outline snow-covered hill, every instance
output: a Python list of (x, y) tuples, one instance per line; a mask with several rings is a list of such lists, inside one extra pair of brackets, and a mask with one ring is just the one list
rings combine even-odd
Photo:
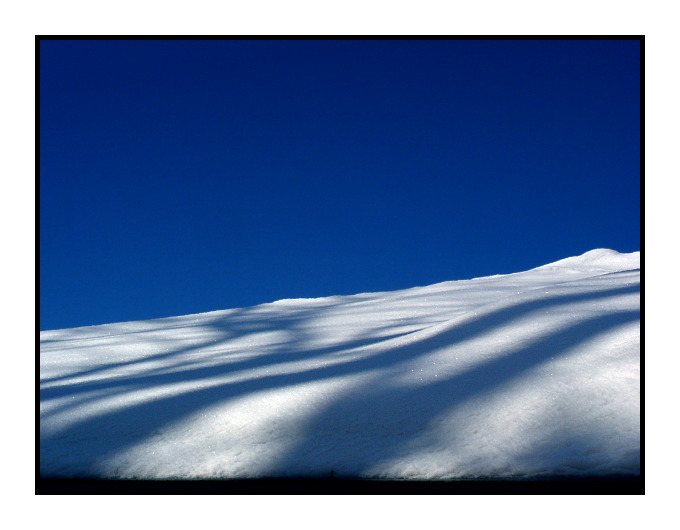
[(40, 332), (40, 472), (42, 477), (225, 478), (309, 476), (341, 476), (427, 479), (569, 475), (640, 474), (640, 255), (600, 249), (520, 273), (449, 282), (399, 291), (312, 299), (283, 300), (258, 306), (172, 318)]

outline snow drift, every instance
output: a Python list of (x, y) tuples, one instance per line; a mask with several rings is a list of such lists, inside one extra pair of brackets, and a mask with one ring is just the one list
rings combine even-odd
[(336, 476), (426, 479), (497, 477), (514, 478), (566, 475), (640, 474), (640, 255), (600, 249), (520, 273), (449, 282), (399, 291), (293, 300), (189, 316), (40, 332), (40, 475), (46, 477), (166, 478), (251, 478), (301, 476)]

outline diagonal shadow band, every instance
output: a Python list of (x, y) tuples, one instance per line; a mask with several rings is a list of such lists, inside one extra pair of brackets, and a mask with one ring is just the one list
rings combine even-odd
[(315, 357), (330, 356), (337, 353), (374, 345), (406, 335), (405, 332), (347, 341), (334, 346), (305, 350), (283, 351), (251, 357), (246, 359), (195, 368), (179, 369), (183, 366), (173, 366), (169, 369), (158, 369), (134, 375), (116, 377), (79, 383), (65, 384), (40, 389), (40, 401), (44, 402), (80, 393), (99, 392), (103, 390), (121, 388), (125, 391), (134, 388), (152, 388), (190, 381), (197, 381), (218, 377), (245, 370), (251, 370), (267, 365), (275, 365), (279, 366)]
[[(639, 310), (613, 312), (568, 326), (553, 333), (538, 337), (523, 347), (506, 352), (490, 361), (476, 365), (461, 373), (421, 386), (408, 386), (374, 389), (370, 382), (358, 387), (309, 418), (297, 447), (288, 450), (271, 469), (272, 477), (287, 473), (310, 472), (306, 463), (315, 462), (319, 470), (353, 467), (359, 475), (377, 465), (407, 452), (408, 443), (426, 431), (431, 422), (443, 413), (453, 410), (475, 397), (491, 394), (500, 387), (517, 381), (534, 368), (568, 354), (580, 345), (588, 343), (598, 336), (640, 320)], [(407, 422), (402, 421), (401, 417), (409, 417)], [(342, 433), (353, 433), (349, 438)], [(350, 437), (353, 443), (346, 443)]]
[[(207, 387), (137, 404), (82, 420), (59, 434), (40, 436), (41, 462), (48, 462), (66, 440), (77, 440), (88, 444), (88, 460), (96, 462), (143, 441), (153, 433), (167, 425), (178, 421), (205, 407), (256, 392), (364, 372), (396, 365), (443, 346), (452, 347), (459, 342), (481, 334), (536, 310), (567, 304), (639, 292), (639, 284), (636, 285), (563, 295), (527, 302), (493, 311), (463, 325), (457, 325), (433, 337), (393, 347), (386, 342), (377, 342), (375, 355), (331, 366), (316, 368), (290, 374), (282, 374)], [(523, 363), (528, 366), (537, 354), (538, 345), (521, 355), (509, 356), (513, 359), (502, 371), (507, 375), (521, 371)], [(449, 401), (465, 399), (464, 389), (472, 384), (472, 375), (460, 377), (455, 385), (456, 393), (449, 395)], [(131, 381), (124, 391), (133, 392), (159, 382), (142, 375)], [(334, 406), (355, 409), (357, 405), (350, 396), (337, 396)], [(498, 378), (491, 375), (500, 371), (493, 369), (485, 375), (477, 373), (487, 383), (478, 388), (490, 390)], [(423, 411), (422, 421), (436, 413), (435, 407)], [(294, 450), (288, 455), (281, 455), (281, 461), (296, 461)], [(318, 416), (320, 423), (335, 416), (329, 412)], [(607, 323), (606, 319), (587, 328), (595, 331)], [(568, 339), (550, 339), (549, 345), (557, 347), (559, 341)], [(266, 362), (274, 365), (276, 357), (269, 357)], [(196, 381), (209, 374), (196, 373)], [(628, 318), (639, 318), (639, 312), (634, 312)], [(310, 427), (310, 440), (313, 440), (314, 427)], [(620, 316), (610, 317), (620, 323)], [(304, 351), (304, 344), (300, 344), (300, 350)], [(76, 384), (71, 390), (78, 391)], [(503, 363), (496, 368), (503, 368)]]
[[(302, 342), (296, 342), (280, 348), (276, 352), (257, 356), (243, 361), (231, 362), (215, 366), (183, 370), (176, 374), (171, 369), (151, 370), (138, 374), (97, 380), (92, 382), (81, 382), (41, 388), (40, 399), (44, 401), (76, 393), (90, 392), (112, 387), (128, 387), (143, 384), (147, 388), (154, 385), (162, 385), (214, 377), (238, 370), (257, 368), (267, 365), (276, 365), (332, 354), (381, 342), (417, 332), (411, 332), (362, 338), (330, 347), (318, 348), (305, 348)], [(464, 314), (463, 319), (472, 320), (462, 328), (458, 323), (459, 319), (452, 323), (458, 340), (463, 340), (479, 334), (490, 328), (491, 324), (508, 323), (535, 311), (564, 304), (593, 300), (604, 297), (611, 297), (639, 292), (639, 283), (629, 286), (597, 290), (590, 292), (546, 297), (492, 310), (480, 316), (474, 316), (473, 320)], [(178, 349), (172, 352), (145, 357), (143, 362), (154, 361), (198, 350), (206, 345), (215, 348), (215, 342), (210, 341)], [(74, 378), (92, 374), (98, 369), (93, 369), (68, 376)], [(274, 330), (284, 329), (281, 318), (274, 324), (270, 324)], [(446, 342), (451, 338), (445, 332), (434, 339)], [(104, 366), (102, 370), (121, 366), (127, 363), (116, 363)], [(232, 323), (228, 321), (220, 326), (230, 329)], [(301, 321), (303, 317), (296, 317), (295, 321)], [(42, 382), (54, 382), (56, 378)]]

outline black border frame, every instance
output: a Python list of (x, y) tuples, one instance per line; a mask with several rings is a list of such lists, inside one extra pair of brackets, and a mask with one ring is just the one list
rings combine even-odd
[[(81, 478), (49, 478), (40, 476), (39, 383), (40, 332), (39, 327), (39, 262), (40, 150), (40, 41), (47, 40), (223, 40), (225, 36), (150, 36), (80, 35), (76, 36), (54, 35), (35, 35), (35, 104), (36, 230), (36, 254), (35, 409), (35, 495), (72, 494), (204, 494), (310, 494), (314, 495), (371, 494), (434, 494), (573, 495), (645, 495), (644, 420), (644, 289), (645, 281), (644, 248), (645, 98), (645, 35), (570, 36), (426, 36), (428, 40), (639, 40), (641, 49), (640, 110), (641, 242), (641, 470), (641, 475), (575, 476), (560, 476), (526, 480), (475, 479), (446, 481), (394, 480), (369, 480), (354, 478), (296, 478), (237, 480), (116, 480)], [(322, 40), (311, 36), (277, 36), (263, 37), (237, 36), (229, 40)], [(333, 35), (323, 40), (399, 40), (400, 36), (348, 38)]]

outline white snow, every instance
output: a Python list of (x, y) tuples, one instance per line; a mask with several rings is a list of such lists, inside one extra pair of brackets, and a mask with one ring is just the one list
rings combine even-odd
[(136, 478), (225, 478), (305, 476), (341, 476), (430, 479), (640, 473), (640, 254), (600, 249), (524, 272), (436, 284), (399, 291), (280, 301), (264, 305), (180, 317), (40, 332), (40, 476), (86, 476)]

